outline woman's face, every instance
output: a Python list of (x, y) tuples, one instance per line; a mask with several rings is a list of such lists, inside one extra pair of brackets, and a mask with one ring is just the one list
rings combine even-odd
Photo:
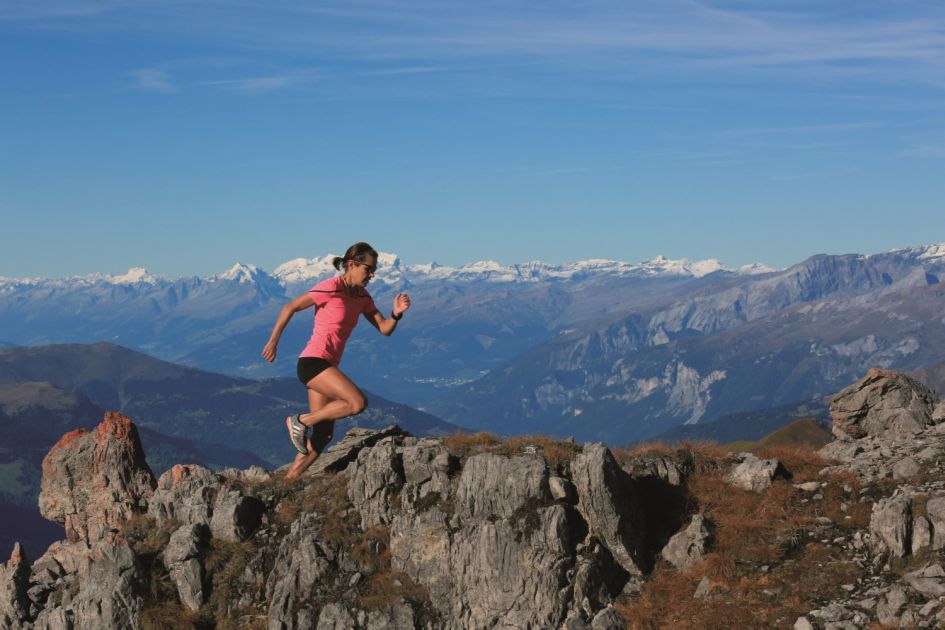
[(349, 266), (348, 273), (350, 280), (349, 284), (361, 286), (366, 286), (375, 273), (377, 261), (376, 257), (368, 256), (362, 261), (350, 261)]

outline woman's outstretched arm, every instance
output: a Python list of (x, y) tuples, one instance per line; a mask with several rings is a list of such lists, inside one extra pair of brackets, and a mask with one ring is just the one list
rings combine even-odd
[(292, 317), (296, 312), (304, 310), (314, 305), (314, 301), (308, 293), (306, 293), (296, 298), (282, 308), (273, 329), (270, 339), (264, 347), (262, 351), (262, 355), (267, 361), (271, 363), (276, 359), (278, 343), (285, 328)]
[(395, 296), (392, 312), (392, 317), (386, 319), (378, 310), (370, 314), (365, 313), (365, 318), (382, 334), (386, 336), (390, 336), (396, 327), (399, 318), (404, 312), (410, 308), (410, 297), (406, 293), (402, 293)]

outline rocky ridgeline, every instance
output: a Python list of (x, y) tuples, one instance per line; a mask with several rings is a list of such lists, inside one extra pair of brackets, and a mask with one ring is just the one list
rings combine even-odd
[[(123, 628), (194, 627), (291, 629), (410, 628), (551, 628), (613, 630), (631, 625), (617, 610), (640, 595), (656, 565), (679, 571), (698, 570), (712, 549), (714, 524), (687, 500), (686, 482), (694, 468), (693, 456), (683, 448), (671, 455), (639, 455), (618, 461), (607, 447), (537, 439), (477, 444), (475, 439), (417, 439), (392, 426), (380, 432), (354, 429), (322, 456), (310, 475), (294, 483), (261, 469), (212, 471), (195, 465), (178, 465), (155, 480), (145, 460), (134, 424), (120, 414), (109, 414), (94, 431), (67, 433), (44, 459), (40, 508), (45, 517), (63, 524), (67, 535), (31, 565), (17, 545), (9, 562), (0, 566), (0, 628)], [(944, 623), (945, 570), (939, 559), (945, 546), (945, 411), (928, 389), (900, 374), (875, 371), (837, 396), (832, 406), (836, 440), (822, 451), (833, 462), (822, 474), (854, 476), (862, 482), (863, 501), (874, 500), (869, 528), (852, 532), (824, 519), (818, 531), (859, 565), (862, 575), (841, 600), (810, 602), (810, 613), (793, 621), (795, 628), (863, 628), (878, 622), (933, 627)], [(780, 462), (742, 453), (720, 461), (725, 480), (748, 493), (759, 493), (791, 476)], [(711, 602), (713, 588), (707, 576), (691, 596)], [(942, 470), (941, 481), (916, 482), (926, 470)], [(816, 501), (819, 481), (795, 486)]]

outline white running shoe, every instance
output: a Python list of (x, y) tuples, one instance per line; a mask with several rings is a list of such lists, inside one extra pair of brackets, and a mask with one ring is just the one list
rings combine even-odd
[(308, 429), (309, 428), (300, 421), (300, 414), (286, 417), (286, 424), (291, 442), (297, 451), (303, 455), (308, 455), (308, 450), (306, 444)]

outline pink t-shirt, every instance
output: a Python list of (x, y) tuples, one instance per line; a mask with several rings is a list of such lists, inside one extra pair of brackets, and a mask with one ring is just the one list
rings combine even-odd
[(336, 276), (318, 283), (308, 291), (316, 306), (312, 336), (300, 356), (305, 357), (316, 357), (325, 359), (335, 366), (339, 365), (347, 340), (362, 314), (371, 314), (377, 311), (372, 298), (364, 288), (359, 288), (356, 298), (347, 295), (342, 276)]

